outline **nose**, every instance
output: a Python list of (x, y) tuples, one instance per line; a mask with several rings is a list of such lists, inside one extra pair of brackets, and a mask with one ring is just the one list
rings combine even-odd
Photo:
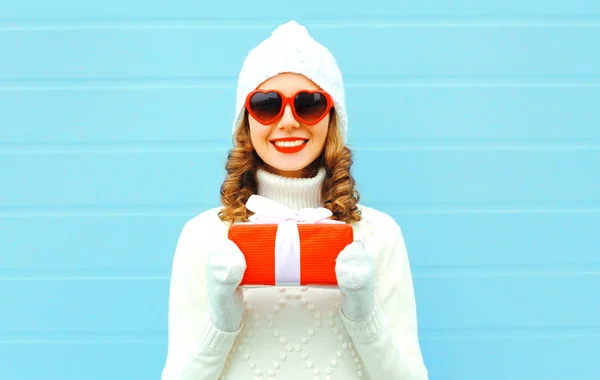
[(284, 112), (278, 123), (278, 128), (288, 130), (288, 131), (299, 127), (300, 125), (294, 116), (290, 106), (288, 105), (284, 108)]

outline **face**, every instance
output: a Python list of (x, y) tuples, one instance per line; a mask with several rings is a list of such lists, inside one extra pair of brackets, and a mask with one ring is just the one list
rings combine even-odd
[[(258, 120), (249, 113), (249, 125), (251, 142), (255, 150), (266, 166), (266, 170), (279, 175), (289, 177), (300, 177), (303, 169), (319, 157), (324, 147), (330, 119), (329, 113), (315, 124), (309, 126), (293, 114), (291, 105), (287, 104), (281, 116), (265, 124)], [(300, 90), (309, 91), (315, 91), (320, 90), (318, 86), (304, 76), (290, 73), (284, 73), (271, 78), (259, 86), (258, 90), (278, 90), (283, 96), (292, 97)], [(302, 110), (298, 109), (298, 113), (302, 116)]]

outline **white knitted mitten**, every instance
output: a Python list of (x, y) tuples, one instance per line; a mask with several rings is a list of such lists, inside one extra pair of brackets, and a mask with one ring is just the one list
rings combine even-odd
[(337, 257), (335, 270), (339, 287), (342, 293), (341, 298), (342, 312), (349, 320), (356, 321), (365, 321), (374, 308), (376, 303), (375, 288), (375, 274), (373, 260), (365, 248), (362, 242), (355, 241), (344, 248)]
[(235, 243), (226, 238), (214, 251), (209, 254), (207, 261), (207, 276), (208, 308), (210, 317), (212, 322), (216, 328), (224, 332), (235, 332), (240, 328), (244, 310), (244, 301), (242, 289), (239, 287), (246, 269), (246, 262), (243, 254)]

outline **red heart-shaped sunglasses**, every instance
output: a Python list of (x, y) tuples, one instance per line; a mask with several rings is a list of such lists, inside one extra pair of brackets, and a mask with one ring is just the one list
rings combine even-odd
[(262, 124), (270, 124), (282, 116), (287, 105), (290, 105), (292, 112), (296, 119), (307, 125), (314, 125), (323, 119), (334, 105), (331, 96), (327, 93), (323, 91), (314, 91), (302, 90), (289, 97), (284, 96), (279, 90), (255, 90), (248, 95), (246, 99), (246, 108), (250, 115)]

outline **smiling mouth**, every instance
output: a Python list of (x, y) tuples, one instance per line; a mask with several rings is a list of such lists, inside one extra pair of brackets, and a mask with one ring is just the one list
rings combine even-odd
[(295, 139), (291, 140), (284, 140), (270, 141), (278, 152), (287, 154), (296, 153), (302, 150), (307, 144), (309, 140), (303, 139)]

